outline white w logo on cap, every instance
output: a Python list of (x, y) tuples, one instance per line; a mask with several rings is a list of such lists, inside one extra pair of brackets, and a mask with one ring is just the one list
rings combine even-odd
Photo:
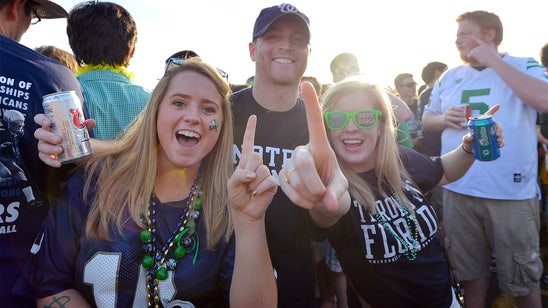
[(280, 10), (284, 13), (294, 13), (298, 12), (298, 9), (293, 5), (284, 3), (279, 5)]

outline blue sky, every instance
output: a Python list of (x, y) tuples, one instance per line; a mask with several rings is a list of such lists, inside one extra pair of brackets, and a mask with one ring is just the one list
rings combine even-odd
[[(363, 71), (368, 79), (385, 86), (390, 85), (397, 74), (407, 72), (414, 74), (417, 82), (421, 83), (420, 74), (423, 66), (432, 61), (446, 62), (450, 67), (460, 64), (454, 43), (457, 24), (454, 19), (461, 13), (471, 10), (488, 10), (500, 16), (504, 26), (504, 39), (499, 51), (506, 51), (516, 56), (532, 56), (538, 60), (540, 48), (548, 41), (546, 28), (548, 12), (548, 0), (503, 1), (499, 0), (377, 0), (339, 0), (332, 2), (305, 0), (290, 1), (310, 18), (312, 35), (311, 44), (312, 50), (306, 75), (316, 76), (323, 84), (332, 82), (329, 65), (332, 58), (340, 52), (354, 52), (358, 57)], [(178, 50), (191, 49), (199, 53), (203, 60), (228, 72), (231, 83), (243, 83), (254, 71), (254, 65), (249, 56), (248, 47), (254, 22), (261, 9), (281, 2), (258, 0), (209, 0), (193, 1), (171, 0), (112, 0), (128, 9), (136, 21), (138, 29), (137, 49), (128, 69), (135, 73), (137, 82), (151, 89), (163, 72), (165, 58)], [(32, 48), (44, 45), (54, 45), (70, 52), (65, 29), (67, 20), (44, 20), (38, 24), (31, 26), (20, 42)], [(80, 1), (68, 0), (54, 0), (68, 11)]]

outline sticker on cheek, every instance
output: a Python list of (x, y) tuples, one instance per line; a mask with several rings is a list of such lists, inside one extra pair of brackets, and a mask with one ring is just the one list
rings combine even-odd
[(210, 121), (209, 131), (217, 131), (218, 127), (219, 127), (218, 122), (214, 119)]

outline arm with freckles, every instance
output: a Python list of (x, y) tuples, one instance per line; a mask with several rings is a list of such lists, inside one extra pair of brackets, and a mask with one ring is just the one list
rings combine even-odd
[(350, 196), (348, 192), (348, 182), (341, 170), (334, 152), (329, 143), (324, 125), (321, 109), (312, 85), (307, 82), (303, 82), (301, 87), (305, 103), (309, 135), (309, 143), (304, 146), (300, 146), (296, 148), (290, 160), (288, 160), (279, 174), (281, 187), (292, 202), (304, 208), (308, 209), (312, 219), (318, 226), (326, 228), (331, 226), (350, 209)]
[(264, 218), (265, 213), (277, 190), (277, 182), (268, 169), (262, 162), (262, 158), (258, 153), (253, 151), (255, 129), (257, 117), (253, 114), (248, 121), (243, 140), (242, 151), (242, 156), (238, 165), (227, 183), (229, 194), (230, 209), (234, 227), (236, 246), (234, 269), (230, 291), (230, 307), (277, 307), (277, 288), (267, 243)]
[[(475, 159), (472, 153), (472, 142), (473, 138), (471, 134), (467, 133), (462, 139), (462, 144), (452, 151), (441, 156), (441, 160), (444, 172), (443, 176), (438, 185), (438, 186), (447, 184), (455, 181), (461, 178), (467, 172), (474, 162)], [(496, 132), (498, 145), (500, 149), (504, 146), (504, 142), (502, 126), (500, 122), (496, 122), (497, 127)], [(501, 106), (497, 104), (489, 109), (486, 113), (493, 115)]]

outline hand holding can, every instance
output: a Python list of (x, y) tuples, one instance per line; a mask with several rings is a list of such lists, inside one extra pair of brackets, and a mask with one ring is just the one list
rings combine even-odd
[(62, 140), (60, 146), (64, 149), (62, 153), (58, 155), (58, 160), (64, 164), (73, 162), (93, 154), (89, 135), (84, 120), (81, 101), (74, 91), (64, 91), (50, 94), (43, 96), (43, 106), (45, 114), (52, 123), (51, 131), (61, 136)]
[(469, 131), (473, 138), (472, 145), (473, 154), (476, 159), (482, 161), (490, 161), (495, 160), (500, 157), (500, 148), (505, 145), (502, 135), (502, 127), (500, 132), (497, 131), (497, 128), (500, 124), (493, 119), (493, 115), (500, 107), (500, 105), (495, 105), (486, 113), (476, 117), (472, 117), (469, 121), (468, 126)]

